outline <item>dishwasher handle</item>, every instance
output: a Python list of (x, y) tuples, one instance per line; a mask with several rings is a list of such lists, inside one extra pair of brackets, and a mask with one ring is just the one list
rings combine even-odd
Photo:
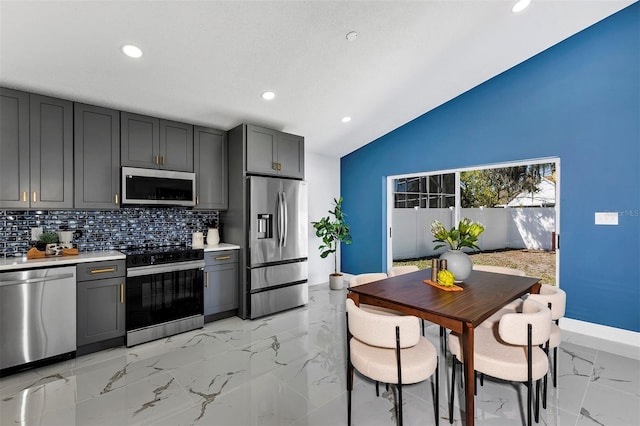
[(63, 279), (70, 278), (74, 278), (75, 275), (71, 273), (69, 274), (65, 274), (53, 275), (42, 277), (29, 278), (25, 279), (21, 279), (6, 281), (0, 281), (0, 287), (5, 286), (21, 284), (28, 284), (35, 283), (44, 282)]

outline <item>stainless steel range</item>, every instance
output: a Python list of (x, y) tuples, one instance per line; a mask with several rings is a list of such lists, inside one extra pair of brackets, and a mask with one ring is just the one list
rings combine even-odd
[(183, 246), (152, 247), (138, 247), (125, 251), (127, 268), (126, 281), (126, 346), (131, 346), (198, 328), (202, 328), (204, 324), (203, 291), (204, 251)]

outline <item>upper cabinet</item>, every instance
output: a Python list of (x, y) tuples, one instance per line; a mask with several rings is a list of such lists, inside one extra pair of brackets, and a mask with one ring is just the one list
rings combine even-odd
[(69, 101), (1, 88), (0, 137), (1, 164), (0, 175), (0, 208), (73, 208), (73, 105)]
[(299, 136), (251, 125), (246, 125), (246, 172), (251, 173), (304, 179), (304, 138)]
[(195, 209), (224, 210), (228, 209), (228, 183), (227, 160), (227, 136), (225, 131), (201, 127), (194, 127), (194, 151), (195, 155), (194, 168), (196, 175), (196, 204)]
[(119, 193), (120, 139), (120, 111), (83, 104), (75, 103), (74, 108), (74, 204), (75, 208), (87, 208), (103, 210), (113, 210), (119, 208)]
[(192, 125), (124, 112), (121, 112), (121, 166), (152, 168), (190, 172), (194, 172), (193, 149), (193, 129)]

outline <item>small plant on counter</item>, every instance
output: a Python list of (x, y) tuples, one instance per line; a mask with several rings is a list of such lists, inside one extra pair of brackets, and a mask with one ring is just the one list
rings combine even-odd
[(39, 238), (39, 241), (44, 244), (50, 244), (57, 243), (59, 238), (57, 233), (48, 231), (42, 233)]

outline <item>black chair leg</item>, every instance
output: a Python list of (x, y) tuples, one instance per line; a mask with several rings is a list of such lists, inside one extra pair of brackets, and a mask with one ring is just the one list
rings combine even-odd
[(477, 387), (478, 389), (477, 382), (477, 377), (478, 375), (476, 371), (474, 371), (474, 396), (477, 396)]
[(351, 407), (352, 391), (350, 390), (348, 390), (348, 426), (351, 426)]
[(376, 381), (376, 397), (379, 397), (379, 383), (380, 382)]
[(453, 425), (453, 409), (455, 389), (455, 372), (457, 363), (456, 356), (452, 357), (452, 366), (451, 387), (449, 403), (449, 423)]
[(425, 337), (425, 326), (424, 319), (421, 319), (421, 326), (422, 336)]
[(531, 426), (532, 422), (531, 423), (532, 417), (532, 383), (530, 379), (528, 379), (527, 384), (527, 422), (528, 426)]
[(537, 423), (539, 422), (540, 402), (540, 380), (536, 380), (536, 396), (535, 415), (535, 422)]
[(546, 373), (543, 380), (543, 398), (542, 403), (543, 409), (546, 409), (547, 407), (547, 388), (548, 384), (547, 375)]
[(402, 385), (400, 384), (397, 386), (398, 390), (398, 411), (397, 409), (398, 415), (398, 425), (401, 426), (403, 425), (403, 412), (402, 407), (403, 403), (402, 396)]
[(437, 362), (436, 366), (435, 375), (435, 409), (434, 407), (435, 415), (435, 422), (436, 426), (439, 426), (439, 357), (437, 357), (436, 362)]
[(553, 364), (553, 385), (555, 389), (557, 386), (557, 354), (558, 348), (556, 347), (554, 348), (553, 349), (553, 355), (554, 359)]

